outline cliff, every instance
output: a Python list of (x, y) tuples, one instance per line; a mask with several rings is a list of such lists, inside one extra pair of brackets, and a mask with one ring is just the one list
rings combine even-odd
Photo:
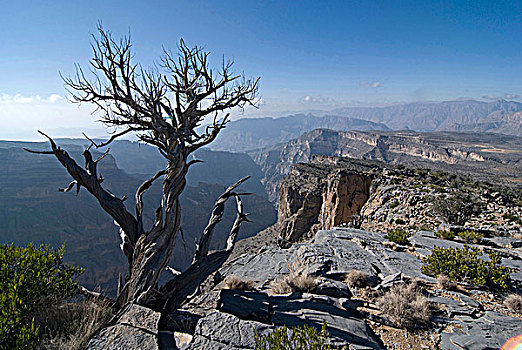
[(302, 239), (304, 235), (310, 235), (321, 229), (329, 229), (342, 223), (350, 222), (359, 212), (370, 196), (371, 175), (346, 168), (336, 168), (330, 165), (326, 165), (319, 159), (309, 164), (298, 164), (293, 167), (291, 173), (280, 183), (280, 197), (278, 209), (278, 221), (281, 237), (292, 242)]

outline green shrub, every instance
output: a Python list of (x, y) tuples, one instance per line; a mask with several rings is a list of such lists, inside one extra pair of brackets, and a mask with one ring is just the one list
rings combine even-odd
[(31, 243), (26, 249), (5, 244), (0, 246), (0, 349), (17, 349), (34, 347), (39, 337), (38, 310), (44, 310), (72, 295), (77, 291), (77, 283), (71, 279), (81, 274), (84, 269), (63, 265), (64, 248), (54, 250), (44, 245), (37, 247)]
[(480, 242), (483, 237), (484, 236), (480, 233), (473, 230), (466, 230), (458, 233), (458, 236), (466, 242), (469, 243), (476, 243)]
[(493, 288), (506, 289), (510, 287), (512, 282), (510, 276), (513, 270), (507, 267), (501, 265), (501, 256), (490, 249), (486, 251), (490, 260), (486, 261), (480, 258), (483, 252), (478, 248), (465, 245), (463, 249), (455, 248), (450, 248), (434, 247), (431, 254), (423, 261), (427, 264), (422, 267), (423, 273), (434, 277), (443, 274), (447, 276), (452, 280), (469, 283), (476, 286), (485, 286)]
[(511, 213), (506, 213), (502, 215), (505, 220), (508, 220), (516, 223), (520, 226), (522, 226), (522, 219), (516, 215), (515, 215)]
[(409, 242), (410, 243), (408, 239), (411, 235), (406, 231), (402, 229), (397, 229), (389, 232), (385, 237), (387, 239), (392, 242), (394, 242), (400, 245), (409, 245)]
[(401, 225), (402, 225), (406, 224), (405, 220), (404, 220), (400, 218), (399, 218), (395, 220), (396, 224)]
[(453, 240), (455, 237), (456, 236), (454, 232), (450, 230), (438, 230), (440, 231), (436, 231), (435, 234), (436, 236), (442, 239), (449, 240)]
[(393, 209), (399, 206), (399, 202), (396, 200), (389, 205), (389, 209)]
[(327, 340), (330, 335), (326, 329), (326, 322), (324, 322), (321, 330), (319, 333), (315, 328), (306, 326), (305, 324), (303, 328), (295, 327), (289, 332), (287, 327), (278, 328), (272, 333), (265, 336), (261, 336), (255, 331), (256, 350), (328, 350), (332, 348), (327, 344)]

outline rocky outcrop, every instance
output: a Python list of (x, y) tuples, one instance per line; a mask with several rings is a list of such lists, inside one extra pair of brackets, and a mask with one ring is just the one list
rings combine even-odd
[[(272, 295), (269, 287), (276, 281), (289, 274), (292, 267), (298, 262), (306, 275), (317, 277), (321, 284), (328, 280), (333, 284), (341, 284), (346, 273), (355, 270), (364, 271), (373, 290), (377, 293), (388, 290), (392, 285), (413, 279), (421, 280), (430, 287), (424, 293), (435, 311), (431, 319), (433, 326), (413, 348), (472, 349), (500, 348), (507, 339), (516, 335), (522, 324), (521, 316), (514, 316), (499, 302), (493, 307), (494, 295), (482, 290), (460, 291), (448, 291), (437, 289), (434, 278), (422, 274), (423, 257), (429, 254), (434, 245), (462, 247), (460, 243), (442, 240), (436, 237), (433, 232), (421, 231), (410, 239), (413, 247), (409, 252), (389, 246), (383, 234), (348, 228), (337, 228), (317, 232), (312, 243), (298, 243), (287, 249), (269, 246), (259, 252), (244, 254), (226, 264), (219, 270), (220, 280), (233, 274), (244, 280), (251, 280), (256, 291), (219, 290), (224, 284), (214, 281), (214, 289), (197, 297), (186, 307), (189, 311), (206, 315), (198, 321), (194, 337), (186, 348), (197, 349), (204, 345), (209, 349), (249, 349), (254, 349), (251, 337), (255, 328), (260, 334), (265, 334), (282, 325), (293, 326), (305, 325), (320, 328), (322, 321), (326, 321), (333, 345), (350, 349), (407, 349), (397, 344), (406, 338), (407, 331), (399, 330), (400, 339), (391, 344), (383, 344), (377, 331), (388, 324), (385, 316), (367, 311), (375, 308), (373, 299), (366, 305), (357, 289), (352, 289), (354, 293), (325, 295), (324, 290), (317, 289), (309, 293), (296, 292), (284, 295)], [(514, 251), (503, 250), (505, 256), (502, 262), (518, 270), (522, 268), (521, 260), (522, 254), (519, 249)], [(522, 276), (514, 272), (511, 277), (516, 281), (522, 281)]]
[[(433, 232), (421, 231), (410, 238), (411, 248), (407, 249), (390, 246), (383, 234), (349, 228), (336, 228), (317, 232), (312, 242), (295, 244), (287, 250), (274, 246), (267, 246), (256, 252), (243, 254), (226, 263), (213, 277), (209, 279), (183, 308), (170, 314), (163, 314), (158, 322), (159, 314), (136, 305), (128, 306), (108, 328), (103, 329), (89, 344), (89, 349), (212, 349), (255, 350), (255, 333), (265, 335), (284, 325), (291, 327), (304, 325), (320, 329), (325, 320), (332, 348), (354, 349), (401, 349), (424, 348), (459, 349), (498, 349), (509, 338), (517, 335), (522, 326), (522, 315), (515, 314), (502, 305), (502, 299), (493, 292), (468, 286), (452, 291), (438, 289), (435, 279), (422, 273), (423, 260), (434, 246), (462, 247), (461, 243), (438, 239)], [(380, 311), (374, 300), (395, 285), (415, 279), (424, 285), (424, 294), (433, 309), (430, 328), (418, 330), (421, 335), (414, 346), (402, 343), (410, 337), (416, 337), (415, 333), (391, 327), (387, 315)], [(308, 292), (274, 293), (272, 286), (298, 266), (302, 273), (317, 279), (316, 287)], [(502, 254), (502, 263), (516, 270), (511, 276), (515, 283), (522, 283), (522, 253), (520, 249), (495, 248)], [(364, 271), (368, 277), (368, 287), (348, 287), (344, 280), (346, 274), (354, 270)], [(224, 288), (224, 280), (233, 274), (243, 280), (250, 280), (255, 290), (245, 291)], [(389, 339), (389, 334), (394, 332), (397, 337)]]
[[(280, 197), (278, 211), (278, 220), (281, 238), (293, 242), (300, 240), (307, 234), (312, 234), (319, 229), (327, 229), (350, 222), (354, 216), (358, 215), (361, 209), (368, 199), (370, 194), (371, 176), (362, 172), (344, 168), (338, 164), (332, 164), (332, 160), (322, 157), (309, 164), (299, 164), (293, 167), (291, 174), (282, 181), (280, 187)], [(347, 162), (343, 165), (347, 166), (351, 163)]]
[(278, 222), (281, 231), (280, 236), (285, 239), (291, 241), (296, 241), (311, 230), (313, 226), (317, 224), (322, 205), (322, 198), (324, 183), (325, 172), (321, 169), (306, 165), (302, 167), (295, 167), (289, 177), (281, 183), (280, 190), (280, 198), (278, 210)]
[(131, 349), (154, 350), (158, 350), (158, 326), (160, 317), (160, 313), (139, 305), (131, 304), (125, 307), (116, 318), (114, 324), (104, 328), (89, 341), (87, 348), (89, 350), (114, 350)]
[[(401, 229), (414, 232), (420, 228), (430, 230), (444, 228), (458, 232), (458, 228), (447, 228), (446, 224), (466, 224), (461, 230), (472, 229), (486, 236), (522, 233), (522, 225), (517, 218), (522, 217), (522, 207), (516, 204), (516, 198), (521, 197), (522, 191), (516, 187), (497, 185), (486, 182), (482, 182), (468, 176), (462, 177), (453, 173), (408, 168), (404, 166), (393, 167), (376, 161), (368, 161), (326, 156), (314, 156), (309, 163), (294, 165), (290, 174), (281, 182), (278, 221), (281, 237), (292, 242), (308, 238), (317, 230), (343, 226), (360, 227), (371, 231), (382, 232), (394, 229)], [(443, 209), (443, 203), (456, 203), (449, 212)], [(471, 204), (475, 209), (465, 209)], [(461, 223), (456, 222), (457, 217)]]

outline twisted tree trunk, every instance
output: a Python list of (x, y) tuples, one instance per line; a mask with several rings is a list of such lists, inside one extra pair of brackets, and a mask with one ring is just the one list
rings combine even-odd
[[(243, 108), (246, 104), (255, 105), (259, 79), (251, 80), (231, 72), (232, 61), (224, 61), (217, 74), (209, 67), (208, 60), (209, 53), (196, 46), (189, 48), (181, 39), (178, 47), (179, 55), (173, 55), (166, 50), (161, 65), (166, 74), (160, 74), (157, 68), (146, 70), (132, 63), (131, 40), (125, 37), (117, 42), (100, 25), (98, 38), (94, 37), (93, 54), (90, 64), (94, 79), (86, 78), (82, 69), (78, 65), (76, 78), (64, 78), (66, 85), (72, 90), (72, 100), (79, 103), (86, 102), (94, 104), (101, 115), (101, 122), (108, 127), (114, 127), (118, 130), (107, 141), (98, 144), (84, 135), (92, 143), (84, 153), (85, 167), (80, 166), (48, 136), (41, 132), (51, 143), (51, 151), (27, 151), (35, 153), (54, 155), (72, 177), (73, 181), (60, 191), (67, 192), (76, 187), (77, 194), (82, 186), (89, 191), (120, 228), (121, 248), (127, 259), (129, 267), (129, 275), (119, 279), (118, 296), (119, 305), (131, 302), (158, 307), (162, 305), (177, 305), (196, 289), (199, 281), (204, 279), (224, 262), (223, 257), (232, 249), (241, 223), (247, 219), (243, 211), (239, 193), (233, 192), (246, 178), (229, 187), (217, 201), (208, 226), (202, 234), (193, 265), (160, 290), (158, 284), (160, 276), (167, 266), (180, 230), (181, 211), (179, 198), (186, 184), (187, 171), (197, 160), (187, 161), (190, 154), (213, 141), (229, 121), (229, 114), (220, 117), (221, 113), (235, 107)], [(90, 147), (103, 148), (116, 139), (129, 133), (134, 133), (140, 141), (155, 146), (167, 161), (167, 167), (140, 185), (135, 194), (136, 201), (135, 214), (131, 214), (124, 205), (126, 197), (118, 198), (102, 187), (103, 178), (97, 174), (97, 164), (108, 153), (109, 149), (95, 161), (90, 151)], [(238, 216), (229, 236), (226, 250), (222, 254), (208, 255), (208, 249), (213, 229), (223, 216), (224, 202), (232, 196), (236, 198), (238, 205)], [(143, 195), (159, 177), (163, 177), (162, 203), (156, 208), (154, 224), (147, 231), (143, 225)], [(212, 122), (204, 128), (199, 128), (206, 118), (211, 116)]]

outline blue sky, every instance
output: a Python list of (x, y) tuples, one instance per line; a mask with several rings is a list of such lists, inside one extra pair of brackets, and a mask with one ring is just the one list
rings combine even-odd
[(131, 31), (137, 60), (147, 66), (158, 59), (163, 47), (175, 49), (176, 43), (182, 36), (188, 44), (206, 45), (218, 62), (222, 54), (235, 59), (237, 69), (250, 76), (261, 76), (261, 93), (264, 103), (258, 111), (245, 111), (246, 115), (282, 115), (290, 111), (333, 108), (348, 105), (378, 105), (402, 102), (447, 100), (465, 97), (485, 100), (502, 97), (515, 98), (522, 93), (522, 2), (514, 1), (285, 1), (58, 1), (3, 1), (0, 22), (0, 138), (29, 138), (36, 128), (45, 128), (63, 136), (79, 136), (78, 130), (96, 128), (88, 106), (80, 107), (66, 103), (66, 92), (58, 73), (73, 74), (74, 62), (86, 66), (90, 57), (90, 33), (95, 32), (98, 20), (117, 37)]

